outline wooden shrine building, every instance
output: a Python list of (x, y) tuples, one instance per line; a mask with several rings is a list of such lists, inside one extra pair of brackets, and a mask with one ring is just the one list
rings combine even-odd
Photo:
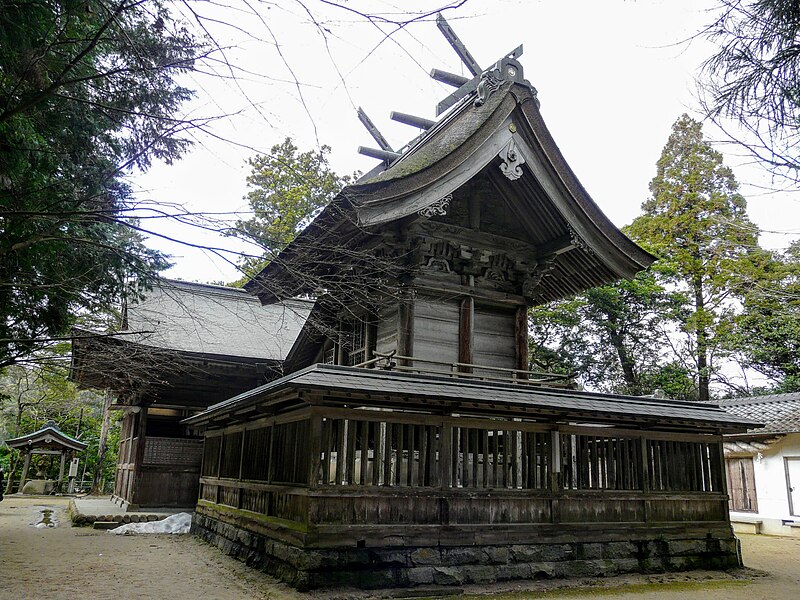
[(319, 298), (286, 362), (288, 375), (215, 405), (183, 422), (206, 438), (193, 532), (302, 589), (342, 584), (365, 587), (482, 582), (506, 579), (733, 566), (739, 563), (727, 509), (722, 434), (743, 431), (754, 424), (712, 405), (582, 392), (561, 377), (529, 371), (526, 308), (634, 275), (654, 260), (609, 222), (571, 171), (543, 122), (535, 89), (524, 78), (517, 50), (483, 72), (460, 45), (454, 43), (475, 78), (452, 81), (461, 87), (443, 105), (437, 122), (405, 117), (425, 130), (401, 152), (394, 152), (374, 130), (385, 164), (344, 190), (248, 287), (267, 307), (305, 293)]
[(105, 336), (82, 330), (74, 330), (71, 377), (80, 387), (106, 389), (115, 399), (110, 409), (123, 411), (114, 492), (117, 497), (133, 506), (193, 506), (197, 499), (203, 439), (193, 434), (179, 421), (235, 394), (255, 387), (283, 375), (283, 362), (310, 311), (311, 303), (295, 300), (264, 306), (256, 298), (240, 289), (163, 279), (138, 302), (125, 309), (119, 335)]
[[(29, 472), (33, 455), (48, 455), (52, 458), (59, 456), (59, 473), (58, 478), (55, 482), (47, 481), (45, 487), (38, 492), (63, 492), (65, 466), (76, 454), (86, 449), (87, 444), (64, 433), (56, 425), (52, 420), (47, 422), (45, 426), (29, 434), (6, 440), (8, 447), (21, 453), (24, 457), (21, 479), (16, 489), (18, 493), (22, 493), (27, 482), (31, 480)], [(13, 492), (13, 483), (8, 486)], [(8, 477), (14, 477), (12, 472)]]

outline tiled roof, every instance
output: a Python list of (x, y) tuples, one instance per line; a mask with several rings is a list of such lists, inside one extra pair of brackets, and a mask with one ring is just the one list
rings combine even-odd
[(800, 392), (724, 400), (719, 403), (722, 408), (733, 415), (751, 419), (766, 424), (763, 429), (754, 430), (755, 433), (785, 433), (800, 432)]
[(291, 348), (314, 303), (300, 300), (290, 300), (273, 305), (263, 306), (258, 298), (241, 289), (163, 279), (141, 301), (128, 307), (128, 330), (132, 332), (141, 331), (153, 332), (125, 337), (128, 341), (158, 348), (210, 354), (278, 360), (283, 360)]
[(615, 395), (514, 384), (478, 382), (433, 375), (422, 375), (380, 370), (318, 364), (210, 407), (206, 412), (186, 420), (190, 423), (203, 420), (207, 417), (258, 402), (275, 392), (287, 388), (306, 388), (389, 396), (397, 396), (452, 401), (487, 407), (509, 409), (531, 408), (560, 413), (567, 417), (596, 415), (611, 419), (641, 418), (652, 423), (662, 420), (697, 423), (742, 431), (747, 425), (756, 425), (755, 421), (727, 413), (714, 405), (638, 397)]

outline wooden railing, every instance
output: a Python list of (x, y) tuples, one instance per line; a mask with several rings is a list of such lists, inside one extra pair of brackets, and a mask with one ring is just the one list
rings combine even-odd
[(403, 372), (444, 375), (452, 377), (483, 381), (505, 382), (572, 389), (576, 387), (573, 374), (568, 375), (537, 371), (498, 367), (469, 363), (439, 361), (410, 356), (399, 355), (394, 352), (384, 353), (373, 351), (374, 358), (355, 365), (364, 368), (372, 367)]

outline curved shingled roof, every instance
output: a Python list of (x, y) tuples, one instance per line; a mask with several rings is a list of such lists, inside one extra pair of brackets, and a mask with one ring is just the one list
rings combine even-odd
[(54, 421), (49, 421), (45, 426), (38, 430), (26, 435), (11, 439), (8, 439), (4, 442), (11, 448), (54, 448), (81, 451), (85, 449), (88, 445), (64, 433), (55, 425)]
[[(285, 250), (245, 287), (267, 304), (300, 294), (313, 292), (308, 275), (320, 264), (319, 253), (328, 239), (331, 246), (347, 241), (357, 245), (393, 222), (407, 225), (410, 220), (425, 219), (419, 213), (477, 178), (484, 178), (517, 214), (520, 220), (528, 224), (528, 239), (522, 241), (541, 249), (541, 258), (552, 248), (560, 249), (553, 268), (532, 301), (542, 303), (634, 275), (651, 264), (654, 258), (624, 235), (601, 211), (574, 175), (549, 132), (540, 113), (534, 89), (509, 80), (478, 106), (474, 94), (466, 97), (384, 171), (345, 189)], [(331, 263), (326, 262), (326, 276), (331, 275)], [(502, 174), (516, 168), (517, 175)]]

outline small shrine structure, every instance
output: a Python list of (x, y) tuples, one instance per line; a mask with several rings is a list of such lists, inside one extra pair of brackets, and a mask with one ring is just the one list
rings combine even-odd
[(255, 297), (240, 289), (160, 278), (144, 295), (143, 299), (124, 308), (120, 330), (112, 335), (78, 329), (73, 330), (71, 377), (81, 388), (105, 389), (115, 398), (109, 409), (123, 412), (113, 495), (130, 507), (191, 507), (196, 502), (202, 453), (202, 438), (192, 434), (180, 421), (226, 398), (265, 383), (283, 374), (283, 362), (310, 312), (312, 302), (295, 300), (264, 306)]
[(755, 424), (712, 405), (578, 391), (567, 377), (535, 372), (529, 362), (527, 308), (632, 276), (654, 260), (609, 221), (572, 172), (543, 122), (536, 90), (524, 77), (519, 48), (482, 70), (441, 17), (438, 24), (474, 78), (434, 71), (434, 76), (459, 88), (439, 106), (437, 121), (393, 113), (393, 117), (423, 130), (401, 151), (394, 151), (363, 112), (359, 115), (381, 148), (361, 150), (383, 162), (354, 185), (346, 187), (289, 246), (246, 286), (268, 306), (301, 294), (317, 295), (317, 303), (287, 358), (288, 375), (214, 405), (182, 422), (204, 436), (204, 455), (193, 532), (302, 589), (338, 585), (373, 587), (490, 582), (500, 580), (736, 566), (739, 560), (728, 514), (722, 434), (744, 431)]
[[(51, 491), (62, 492), (66, 462), (71, 460), (75, 454), (86, 449), (87, 444), (76, 439), (62, 432), (56, 425), (54, 421), (49, 421), (45, 426), (38, 430), (26, 435), (11, 439), (7, 439), (5, 443), (12, 449), (16, 450), (24, 456), (21, 477), (17, 491), (22, 494), (26, 483), (30, 480), (28, 476), (33, 454), (54, 456), (58, 454), (60, 458), (58, 479), (54, 483), (53, 488), (40, 490), (43, 494)], [(9, 477), (14, 476), (10, 472)]]

